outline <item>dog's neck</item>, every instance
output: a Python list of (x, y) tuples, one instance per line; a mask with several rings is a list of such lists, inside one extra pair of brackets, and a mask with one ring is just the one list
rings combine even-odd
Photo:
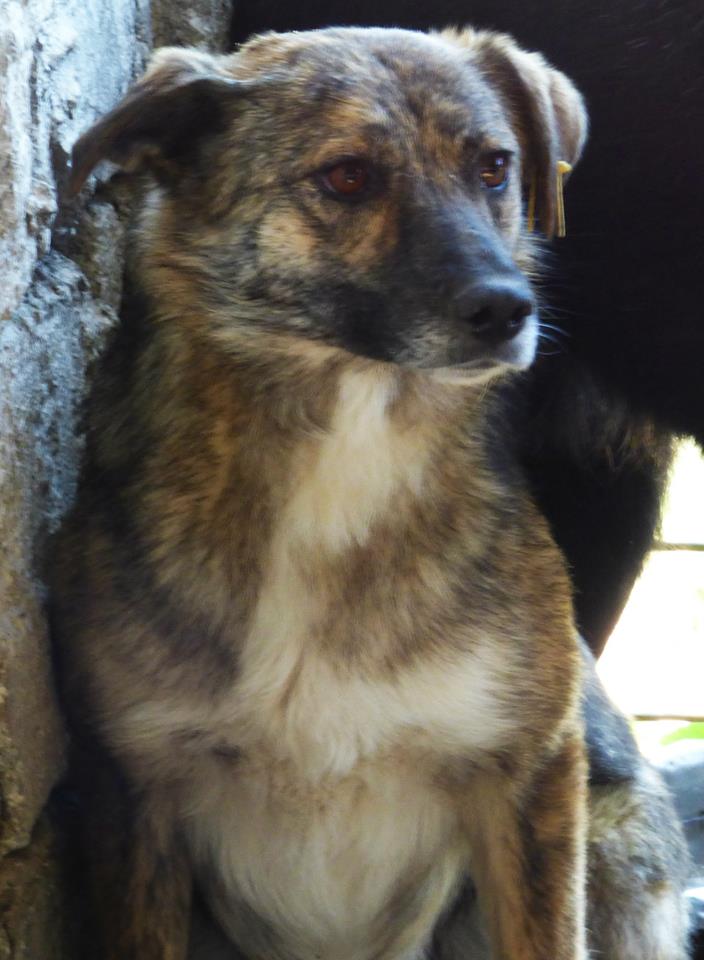
[(423, 497), (436, 456), (446, 455), (447, 430), (455, 430), (463, 406), (461, 396), (449, 396), (432, 386), (406, 376), (388, 366), (350, 363), (337, 372), (325, 424), (312, 432), (299, 429), (290, 458), (290, 485), (285, 511), (291, 535), (302, 545), (334, 552), (365, 543), (377, 522), (383, 522), (389, 513)]
[[(265, 544), (283, 532), (301, 551), (332, 556), (367, 544), (390, 524), (399, 535), (414, 511), (435, 516), (457, 489), (475, 489), (477, 498), (491, 496), (481, 441), (486, 387), (470, 388), (437, 383), (429, 375), (355, 357), (337, 350), (308, 351), (305, 344), (287, 344), (287, 351), (225, 351), (162, 327), (141, 359), (131, 393), (122, 398), (122, 411), (99, 429), (99, 449), (104, 468), (116, 469), (117, 484), (128, 470), (139, 510), (131, 514), (152, 554), (171, 550), (168, 580), (182, 584), (192, 579), (193, 564), (212, 569), (213, 586), (222, 577), (222, 595), (230, 590), (227, 570), (252, 571), (255, 578), (265, 559)], [(155, 378), (149, 371), (168, 369), (168, 378)], [(254, 582), (238, 587), (246, 592), (258, 590)], [(170, 353), (169, 365), (162, 363), (164, 350)], [(163, 469), (176, 462), (178, 470)]]
[(413, 459), (410, 449), (440, 448), (456, 442), (458, 429), (466, 436), (483, 421), (486, 410), (487, 386), (460, 386), (437, 381), (430, 373), (358, 357), (334, 348), (310, 348), (308, 344), (291, 341), (283, 348), (267, 356), (263, 351), (253, 358), (243, 353), (232, 357), (233, 379), (243, 414), (259, 431), (270, 429), (279, 432), (291, 449), (298, 446), (334, 445), (340, 458), (355, 458), (371, 464), (375, 459), (391, 456), (390, 445), (401, 444), (407, 447), (399, 456), (408, 461)]

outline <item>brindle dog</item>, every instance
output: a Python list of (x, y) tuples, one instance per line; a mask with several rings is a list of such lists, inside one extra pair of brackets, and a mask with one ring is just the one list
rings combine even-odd
[[(154, 178), (141, 219), (136, 268), (147, 307), (106, 365), (96, 394), (90, 454), (79, 502), (57, 549), (54, 602), (66, 693), (91, 797), (87, 830), (93, 898), (90, 958), (179, 960), (187, 955), (193, 887), (214, 917), (226, 946), (192, 946), (201, 957), (224, 953), (271, 960), (409, 960), (480, 957), (487, 939), (493, 960), (582, 960), (586, 957), (587, 779), (580, 699), (582, 667), (566, 571), (549, 533), (502, 450), (491, 401), (494, 380), (531, 363), (539, 332), (530, 280), (535, 245), (525, 226), (521, 197), (529, 192), (546, 235), (556, 226), (558, 161), (576, 162), (587, 128), (581, 97), (565, 77), (503, 36), (469, 31), (427, 35), (397, 30), (340, 29), (257, 38), (228, 58), (175, 48), (158, 52), (145, 79), (75, 147), (74, 188), (104, 157)], [(672, 869), (646, 906), (667, 911), (673, 950), (637, 956), (681, 957), (685, 926)]]

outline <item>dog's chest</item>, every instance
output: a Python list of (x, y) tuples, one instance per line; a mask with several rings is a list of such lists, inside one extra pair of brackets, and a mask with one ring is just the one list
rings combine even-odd
[(212, 734), (229, 736), (240, 752), (233, 760), (198, 770), (186, 798), (188, 842), (201, 884), (220, 925), (248, 956), (265, 956), (273, 960), (373, 960), (420, 960), (436, 922), (465, 873), (471, 855), (464, 842), (455, 801), (440, 780), (444, 756), (468, 758), (506, 740), (510, 724), (497, 707), (491, 669), (448, 671), (442, 664), (400, 672), (393, 680), (375, 682), (352, 674), (344, 677), (321, 656), (273, 658), (268, 669), (244, 670), (231, 724), (217, 723)]
[[(241, 645), (237, 681), (216, 700), (171, 712), (165, 703), (135, 717), (143, 739), (148, 722), (158, 737), (173, 728), (192, 730), (195, 751), (210, 750), (210, 757), (193, 759), (193, 775), (182, 800), (191, 851), (220, 923), (249, 954), (279, 958), (358, 960), (419, 957), (435, 920), (456, 885), (468, 855), (460, 844), (456, 810), (448, 793), (439, 786), (444, 761), (470, 760), (509, 743), (513, 722), (505, 694), (511, 682), (509, 659), (494, 637), (475, 632), (462, 643), (446, 643), (441, 631), (421, 654), (383, 667), (373, 654), (388, 642), (389, 632), (416, 629), (412, 591), (401, 604), (395, 581), (399, 571), (374, 565), (354, 603), (346, 581), (347, 557), (368, 547), (380, 526), (393, 531), (393, 518), (423, 493), (429, 453), (416, 439), (389, 431), (385, 392), (357, 385), (340, 409), (332, 430), (293, 477), (292, 492), (273, 529), (254, 610)], [(428, 559), (426, 604), (442, 619), (444, 588)]]
[[(349, 421), (344, 444), (334, 434), (295, 485), (295, 490), (275, 529), (257, 602), (241, 654), (239, 678), (233, 691), (213, 712), (210, 733), (226, 740), (241, 753), (231, 770), (200, 777), (190, 796), (189, 840), (212, 906), (222, 925), (249, 955), (346, 960), (420, 957), (436, 920), (466, 868), (468, 852), (462, 845), (456, 809), (447, 791), (437, 784), (444, 759), (469, 758), (501, 746), (510, 735), (511, 721), (502, 694), (508, 665), (489, 637), (475, 636), (465, 649), (444, 647), (440, 636), (434, 651), (382, 671), (371, 656), (365, 664), (349, 649), (347, 659), (336, 644), (383, 645), (390, 624), (400, 616), (394, 609), (393, 570), (371, 572), (366, 589), (379, 591), (379, 579), (389, 578), (388, 605), (351, 607), (343, 589), (346, 554), (361, 548), (388, 511), (403, 510), (403, 499), (418, 495), (423, 485), (423, 451), (396, 448), (368, 407), (365, 424)], [(370, 462), (369, 439), (388, 445)], [(315, 550), (326, 556), (324, 564), (310, 561)]]
[(326, 778), (315, 784), (300, 781), (289, 765), (244, 761), (238, 775), (214, 801), (202, 792), (198, 816), (188, 821), (188, 839), (194, 863), (212, 910), (227, 933), (247, 955), (304, 960), (333, 957), (337, 960), (369, 960), (373, 957), (420, 957), (437, 916), (455, 889), (467, 860), (454, 811), (432, 787), (422, 783), (409, 766), (371, 763), (361, 764), (346, 778)]
[[(428, 446), (389, 428), (386, 391), (376, 385), (354, 382), (342, 384), (340, 404), (328, 437), (318, 445), (311, 460), (293, 476), (292, 493), (275, 526), (254, 611), (240, 655), (240, 676), (227, 706), (239, 730), (240, 744), (263, 743), (281, 760), (294, 761), (302, 775), (314, 781), (327, 774), (345, 776), (358, 761), (411, 746), (421, 752), (470, 752), (494, 750), (510, 728), (505, 693), (511, 682), (508, 651), (497, 647), (496, 638), (454, 623), (446, 634), (443, 617), (452, 589), (442, 581), (448, 570), (427, 547), (420, 558), (406, 555), (407, 519), (418, 499), (423, 497), (430, 456)], [(409, 640), (406, 659), (394, 652), (416, 631), (417, 647)], [(387, 564), (377, 558), (388, 549), (392, 558)]]
[[(330, 432), (313, 448), (313, 455), (292, 471), (291, 494), (278, 514), (262, 557), (262, 578), (245, 634), (232, 640), (239, 652), (236, 679), (214, 696), (201, 697), (188, 669), (184, 672), (182, 697), (175, 699), (172, 685), (114, 719), (120, 741), (167, 758), (175, 735), (245, 754), (263, 751), (277, 761), (292, 762), (302, 778), (314, 782), (325, 776), (346, 776), (359, 762), (396, 752), (463, 756), (496, 750), (511, 736), (512, 718), (507, 693), (515, 685), (510, 641), (465, 622), (465, 605), (446, 623), (443, 619), (450, 591), (445, 580), (460, 573), (441, 564), (443, 543), (427, 549), (419, 562), (404, 557), (407, 507), (423, 496), (432, 451), (411, 429), (405, 433), (391, 429), (388, 411), (390, 387), (360, 377), (344, 383)], [(348, 583), (349, 557), (362, 555), (363, 579), (354, 592)], [(392, 563), (377, 562), (375, 554), (385, 550), (389, 539), (395, 541)], [(399, 638), (413, 638), (404, 654), (394, 656)], [(406, 586), (413, 567), (417, 580)]]

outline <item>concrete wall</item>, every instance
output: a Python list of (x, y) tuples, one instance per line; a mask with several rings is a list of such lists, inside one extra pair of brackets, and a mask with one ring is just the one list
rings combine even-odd
[(74, 495), (81, 450), (81, 403), (86, 393), (91, 367), (117, 317), (129, 195), (115, 184), (95, 179), (79, 200), (69, 205), (62, 198), (71, 146), (81, 132), (118, 100), (156, 45), (178, 43), (223, 48), (230, 14), (227, 0), (0, 0), (0, 960), (68, 960), (71, 953), (61, 897), (61, 870), (57, 832), (45, 812), (47, 798), (64, 770), (66, 742), (51, 682), (43, 588), (37, 572), (48, 534), (56, 527)]

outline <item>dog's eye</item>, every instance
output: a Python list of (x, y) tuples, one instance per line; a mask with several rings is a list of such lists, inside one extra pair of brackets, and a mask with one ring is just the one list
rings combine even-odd
[(480, 178), (484, 186), (489, 189), (496, 189), (504, 187), (508, 183), (509, 167), (509, 162), (510, 158), (508, 153), (504, 151), (495, 151), (488, 154), (482, 158), (479, 173)]
[(332, 193), (342, 197), (354, 197), (363, 193), (368, 186), (370, 177), (368, 166), (361, 160), (352, 159), (340, 162), (324, 171), (321, 176), (324, 186)]

